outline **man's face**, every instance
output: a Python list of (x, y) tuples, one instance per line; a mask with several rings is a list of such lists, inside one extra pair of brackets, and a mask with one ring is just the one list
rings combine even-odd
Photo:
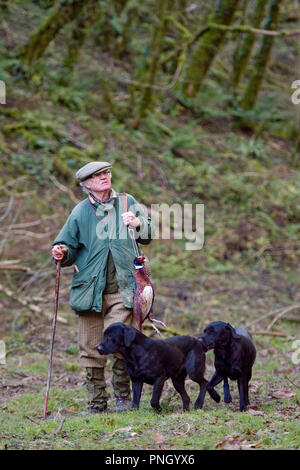
[(84, 186), (89, 190), (92, 192), (100, 192), (105, 191), (111, 189), (111, 174), (109, 170), (106, 170), (102, 172), (97, 174), (94, 174), (83, 182)]

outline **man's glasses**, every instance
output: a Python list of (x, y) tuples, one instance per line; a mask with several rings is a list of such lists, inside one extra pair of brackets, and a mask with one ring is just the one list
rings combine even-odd
[(102, 171), (95, 173), (92, 175), (91, 174), (91, 178), (95, 177), (96, 175), (97, 177), (103, 175), (101, 176), (105, 176), (110, 177), (111, 175), (111, 171), (109, 170), (105, 170), (103, 171)]

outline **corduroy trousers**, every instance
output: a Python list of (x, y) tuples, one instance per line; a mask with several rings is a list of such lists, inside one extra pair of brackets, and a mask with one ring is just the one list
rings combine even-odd
[[(98, 378), (103, 377), (101, 387), (104, 393), (105, 387), (104, 370), (107, 360), (106, 356), (101, 356), (96, 348), (103, 339), (104, 330), (113, 323), (117, 322), (121, 322), (128, 325), (133, 325), (133, 310), (124, 306), (120, 291), (112, 294), (103, 294), (103, 304), (101, 312), (90, 311), (79, 315), (79, 329), (78, 333), (79, 351), (79, 361), (82, 366), (86, 368), (93, 368), (101, 369), (97, 372)], [(113, 374), (112, 380), (115, 396), (128, 396), (130, 392), (130, 379), (127, 372), (126, 366), (120, 354), (116, 353), (113, 357), (112, 370)]]

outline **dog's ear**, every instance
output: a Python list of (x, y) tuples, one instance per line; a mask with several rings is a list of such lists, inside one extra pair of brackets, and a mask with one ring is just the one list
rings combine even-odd
[(136, 330), (132, 327), (125, 325), (124, 332), (124, 343), (125, 347), (130, 347), (135, 338), (136, 334)]
[(227, 323), (225, 328), (229, 330), (233, 339), (240, 339), (240, 335), (238, 335), (233, 327), (228, 323)]

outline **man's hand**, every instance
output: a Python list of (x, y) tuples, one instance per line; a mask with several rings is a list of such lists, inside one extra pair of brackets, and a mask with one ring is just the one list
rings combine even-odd
[(136, 228), (140, 226), (141, 225), (141, 221), (130, 211), (129, 211), (121, 214), (123, 219), (123, 221), (126, 226), (130, 225)]
[(68, 247), (67, 246), (62, 244), (57, 244), (59, 245), (55, 245), (52, 249), (52, 255), (54, 259), (58, 261), (62, 260), (64, 256), (67, 252), (68, 251)]

